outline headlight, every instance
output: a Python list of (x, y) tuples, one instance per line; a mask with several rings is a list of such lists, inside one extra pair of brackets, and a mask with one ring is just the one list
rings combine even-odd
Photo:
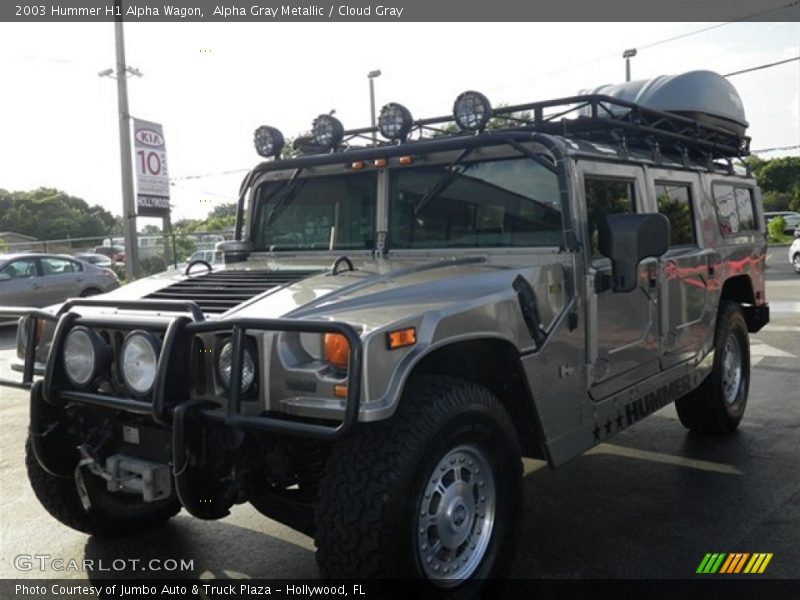
[[(230, 389), (232, 369), (233, 351), (233, 346), (232, 341), (226, 341), (220, 350), (217, 359), (217, 369), (219, 377), (226, 390)], [(250, 390), (255, 380), (255, 368), (254, 351), (248, 348), (248, 344), (245, 344), (243, 355), (240, 392), (245, 393)]]
[(70, 382), (77, 387), (84, 387), (90, 384), (99, 372), (108, 366), (111, 356), (111, 351), (107, 344), (95, 333), (85, 327), (78, 326), (71, 330), (66, 337), (63, 352), (63, 362), (66, 375)]
[(456, 122), (460, 129), (467, 131), (480, 131), (487, 125), (493, 113), (491, 105), (488, 99), (481, 93), (473, 91), (467, 91), (458, 96), (454, 104), (453, 114)]
[(124, 381), (129, 390), (136, 395), (143, 396), (151, 392), (155, 381), (160, 344), (157, 338), (145, 331), (137, 330), (127, 334), (122, 346), (120, 363)]

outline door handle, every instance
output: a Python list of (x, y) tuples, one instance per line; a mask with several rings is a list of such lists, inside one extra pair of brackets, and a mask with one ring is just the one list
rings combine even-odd
[(658, 267), (655, 263), (648, 266), (647, 275), (648, 286), (648, 290), (655, 290), (657, 286), (658, 280)]

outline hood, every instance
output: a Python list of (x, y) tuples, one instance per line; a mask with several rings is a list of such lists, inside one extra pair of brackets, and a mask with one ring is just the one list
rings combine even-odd
[(516, 271), (492, 265), (483, 257), (413, 260), (402, 260), (381, 258), (353, 259), (354, 270), (343, 270), (332, 276), (327, 255), (323, 261), (306, 258), (289, 258), (273, 259), (253, 257), (249, 260), (188, 277), (179, 272), (167, 272), (131, 283), (104, 296), (108, 299), (155, 299), (194, 300), (210, 318), (278, 318), (331, 319), (356, 322), (367, 328), (402, 319), (410, 315), (442, 308), (450, 304), (488, 296), (497, 291), (510, 289)]

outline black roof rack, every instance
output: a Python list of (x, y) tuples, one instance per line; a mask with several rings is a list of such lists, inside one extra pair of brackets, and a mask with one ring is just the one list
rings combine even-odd
[[(493, 118), (505, 122), (501, 127), (492, 127), (481, 135), (488, 135), (505, 131), (531, 131), (597, 142), (609, 143), (625, 149), (629, 147), (645, 148), (657, 153), (679, 154), (685, 159), (692, 157), (709, 161), (715, 158), (729, 158), (742, 157), (749, 154), (750, 138), (719, 126), (711, 125), (681, 114), (653, 109), (614, 97), (594, 94), (574, 96), (545, 101), (493, 108)], [(408, 141), (416, 135), (418, 139), (429, 139), (431, 132), (440, 136), (475, 135), (470, 132), (463, 132), (441, 127), (453, 122), (453, 115), (415, 120)], [(347, 150), (350, 142), (362, 139), (368, 141), (365, 145), (375, 147), (396, 145), (397, 142), (383, 141), (373, 144), (373, 134), (379, 131), (377, 127), (346, 130), (343, 141), (337, 151)], [(310, 147), (304, 150), (313, 152), (317, 147)]]

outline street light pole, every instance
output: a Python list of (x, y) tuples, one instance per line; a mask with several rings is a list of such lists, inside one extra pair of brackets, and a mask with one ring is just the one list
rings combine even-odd
[(373, 127), (372, 140), (373, 145), (377, 145), (377, 134), (375, 130), (376, 124), (376, 111), (375, 102), (374, 83), (374, 79), (381, 75), (381, 70), (373, 70), (368, 73), (370, 92), (371, 123), (372, 129)]
[(625, 59), (626, 77), (626, 82), (629, 82), (631, 79), (630, 62), (630, 58), (635, 57), (638, 51), (634, 48), (628, 49), (623, 52), (623, 58)]
[[(134, 196), (130, 129), (130, 119), (127, 89), (127, 70), (125, 55), (124, 38), (122, 16), (115, 18), (116, 73), (118, 100), (121, 171), (122, 183), (123, 215), (123, 228), (125, 244), (125, 257), (127, 275), (131, 279), (136, 279), (141, 276), (141, 272), (138, 258), (138, 250), (136, 220), (136, 209)], [(122, 14), (121, 0), (115, 0), (115, 14)]]

